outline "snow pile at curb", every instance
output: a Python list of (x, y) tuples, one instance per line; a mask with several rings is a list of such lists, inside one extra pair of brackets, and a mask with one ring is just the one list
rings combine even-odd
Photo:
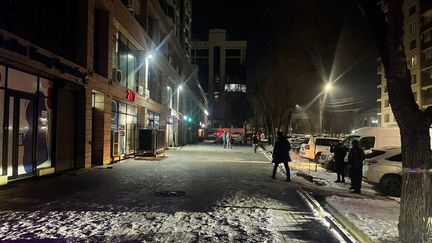
[(398, 242), (398, 231), (397, 227), (399, 214), (399, 204), (392, 200), (382, 200), (358, 198), (353, 198), (333, 196), (325, 199), (326, 201), (344, 215), (361, 230), (368, 235), (374, 240), (388, 242)]

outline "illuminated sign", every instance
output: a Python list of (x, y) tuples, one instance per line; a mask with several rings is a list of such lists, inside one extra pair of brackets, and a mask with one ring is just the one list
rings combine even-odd
[(136, 95), (134, 91), (131, 90), (127, 90), (127, 98), (126, 96), (127, 100), (129, 100), (131, 102), (135, 102)]

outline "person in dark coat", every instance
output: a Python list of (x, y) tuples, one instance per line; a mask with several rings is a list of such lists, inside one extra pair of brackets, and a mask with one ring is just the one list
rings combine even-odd
[(337, 180), (334, 182), (340, 182), (345, 183), (345, 172), (344, 174), (345, 168), (344, 169), (345, 162), (344, 160), (348, 150), (342, 143), (337, 143), (335, 146), (331, 147), (330, 151), (334, 153), (334, 158), (336, 166)]
[(278, 132), (272, 155), (273, 161), (272, 159), (272, 163), (274, 163), (272, 178), (275, 179), (276, 173), (279, 163), (283, 163), (286, 170), (286, 173), (287, 177), (286, 181), (290, 182), (291, 181), (290, 176), (290, 170), (288, 164), (291, 160), (290, 155), (289, 157), (289, 152), (291, 148), (290, 144), (287, 139), (288, 138), (284, 137), (282, 132)]
[(256, 153), (259, 142), (258, 135), (259, 137), (258, 133), (256, 134), (252, 137), (252, 141), (253, 149), (254, 153)]
[(361, 193), (362, 174), (363, 162), (364, 158), (365, 160), (365, 155), (363, 149), (359, 147), (359, 143), (357, 140), (353, 140), (352, 143), (352, 147), (349, 152), (348, 159), (348, 161), (351, 167), (351, 188), (349, 188), (354, 190), (353, 193)]

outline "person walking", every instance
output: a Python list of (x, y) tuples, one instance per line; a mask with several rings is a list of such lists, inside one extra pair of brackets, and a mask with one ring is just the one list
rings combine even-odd
[(227, 132), (226, 135), (226, 146), (228, 149), (232, 149), (232, 140), (230, 132)]
[(272, 163), (274, 163), (272, 178), (275, 179), (276, 174), (279, 163), (283, 163), (286, 171), (286, 175), (287, 177), (286, 181), (290, 182), (291, 181), (290, 176), (290, 170), (288, 164), (291, 160), (289, 153), (291, 147), (287, 139), (283, 134), (282, 132), (278, 132), (272, 155), (272, 159), (273, 157)]
[(225, 130), (222, 135), (223, 147), (226, 148), (226, 136), (227, 138), (226, 134), (227, 135)]
[(253, 149), (254, 153), (256, 153), (258, 145), (259, 140), (258, 137), (260, 135), (256, 134), (252, 137), (252, 141)]
[(345, 165), (345, 157), (348, 151), (348, 149), (341, 143), (337, 143), (336, 145), (331, 147), (330, 152), (333, 152), (334, 154), (334, 158), (336, 166), (337, 180), (334, 182), (340, 182), (345, 183)]
[(352, 143), (352, 147), (349, 152), (348, 159), (348, 161), (351, 167), (351, 188), (353, 193), (357, 193), (360, 194), (361, 192), (362, 175), (363, 161), (365, 159), (365, 155), (363, 150), (364, 149), (360, 148), (358, 140), (353, 140)]

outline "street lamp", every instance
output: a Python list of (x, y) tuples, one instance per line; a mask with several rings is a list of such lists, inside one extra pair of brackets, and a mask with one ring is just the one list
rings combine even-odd
[(324, 98), (325, 99), (329, 91), (330, 92), (333, 88), (333, 86), (331, 82), (328, 82), (325, 86), (323, 91), (320, 96), (319, 103), (319, 130), (322, 135), (323, 133), (323, 121), (325, 102)]
[(149, 64), (151, 60), (153, 57), (152, 53), (148, 53), (145, 57), (145, 86), (144, 84), (145, 92), (146, 97), (147, 95), (147, 91), (148, 91), (150, 75)]
[(331, 83), (330, 81), (329, 84), (328, 82), (324, 88), (324, 91), (327, 92), (331, 91), (333, 87)]

